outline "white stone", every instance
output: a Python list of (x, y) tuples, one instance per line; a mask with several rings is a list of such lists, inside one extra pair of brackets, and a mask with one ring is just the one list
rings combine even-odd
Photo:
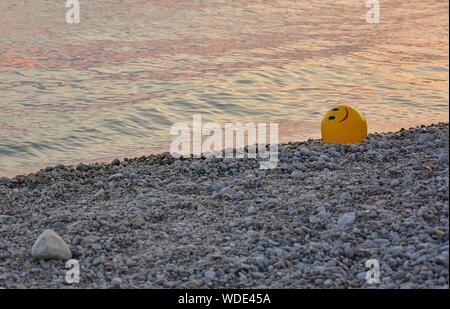
[(71, 259), (72, 255), (70, 249), (63, 239), (59, 236), (51, 229), (47, 229), (38, 237), (32, 248), (31, 253), (33, 258), (38, 259), (58, 259), (67, 260)]

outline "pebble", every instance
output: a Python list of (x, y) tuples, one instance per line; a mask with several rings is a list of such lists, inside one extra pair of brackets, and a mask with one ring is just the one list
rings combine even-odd
[(252, 272), (251, 275), (253, 279), (264, 279), (266, 277), (263, 273), (259, 272)]
[(206, 271), (204, 274), (204, 278), (206, 282), (212, 281), (216, 279), (216, 273), (213, 271)]
[(261, 269), (265, 269), (263, 268), (267, 267), (268, 263), (267, 259), (263, 256), (257, 256), (255, 259), (256, 265)]
[(111, 285), (115, 288), (116, 288), (120, 287), (122, 283), (122, 279), (118, 278), (119, 277), (114, 277), (111, 281)]
[(438, 162), (441, 164), (448, 164), (449, 162), (449, 154), (447, 153), (443, 153), (441, 154), (440, 154), (438, 158)]
[(356, 278), (361, 281), (366, 281), (366, 274), (368, 273), (364, 272), (361, 272), (357, 274)]
[(53, 259), (69, 260), (72, 256), (70, 249), (63, 239), (52, 230), (51, 229), (47, 229), (38, 237), (33, 246), (31, 250), (31, 254), (34, 259), (47, 259), (45, 260)]
[(257, 211), (257, 209), (255, 207), (251, 206), (247, 209), (247, 214), (252, 215), (256, 213)]
[(353, 224), (355, 220), (356, 216), (355, 212), (348, 212), (344, 214), (338, 219), (337, 224), (339, 228), (343, 229)]
[(431, 135), (429, 134), (421, 134), (418, 139), (418, 143), (421, 144), (425, 144), (429, 141), (431, 140)]
[(110, 182), (111, 181), (116, 181), (124, 177), (121, 173), (116, 173), (118, 174), (114, 174), (108, 177), (108, 181)]
[(351, 259), (354, 257), (354, 253), (355, 254), (353, 249), (349, 246), (345, 246), (343, 252), (344, 256), (350, 259)]
[(94, 199), (98, 199), (103, 197), (105, 193), (106, 192), (102, 189), (98, 190), (97, 192), (93, 197)]

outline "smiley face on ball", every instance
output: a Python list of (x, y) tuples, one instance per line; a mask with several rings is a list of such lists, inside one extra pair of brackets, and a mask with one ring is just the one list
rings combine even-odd
[(343, 105), (338, 105), (326, 113), (322, 121), (321, 128), (322, 138), (324, 143), (341, 143), (345, 144), (362, 142), (367, 136), (367, 122), (363, 114), (351, 106)]

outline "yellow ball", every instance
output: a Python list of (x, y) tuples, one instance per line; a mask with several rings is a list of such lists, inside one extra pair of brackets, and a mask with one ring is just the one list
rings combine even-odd
[(322, 139), (324, 143), (341, 143), (345, 144), (358, 143), (362, 142), (367, 136), (367, 122), (363, 114), (354, 108), (346, 105), (338, 105), (326, 113), (321, 124), (321, 129)]

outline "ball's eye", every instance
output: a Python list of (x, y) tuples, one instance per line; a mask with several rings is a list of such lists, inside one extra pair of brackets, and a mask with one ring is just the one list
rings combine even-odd
[(329, 116), (328, 119), (330, 120), (334, 120), (335, 118), (335, 116)]
[(338, 108), (333, 108), (332, 111), (338, 111), (340, 109)]

